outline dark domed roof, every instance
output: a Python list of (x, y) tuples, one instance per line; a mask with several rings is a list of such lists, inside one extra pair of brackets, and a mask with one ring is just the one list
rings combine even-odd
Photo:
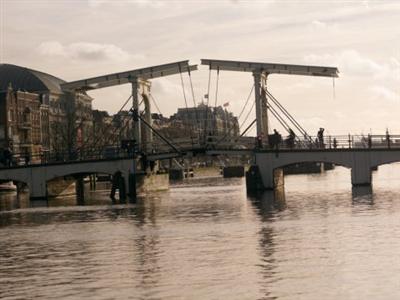
[(49, 92), (62, 94), (62, 91), (59, 84), (66, 82), (64, 80), (60, 79), (49, 74), (19, 66), (8, 64), (0, 64), (0, 91), (3, 91), (7, 89), (10, 83), (14, 90), (20, 90), (30, 92), (42, 93)]

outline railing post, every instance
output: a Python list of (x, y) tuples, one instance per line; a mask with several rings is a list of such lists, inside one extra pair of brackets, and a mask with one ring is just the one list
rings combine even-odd
[(352, 135), (348, 134), (348, 144), (349, 148), (353, 148), (351, 146), (351, 136)]
[(368, 134), (368, 148), (371, 149), (372, 147), (372, 139), (371, 134)]
[(389, 150), (391, 148), (390, 141), (390, 135), (387, 129), (386, 134), (386, 136), (387, 146)]

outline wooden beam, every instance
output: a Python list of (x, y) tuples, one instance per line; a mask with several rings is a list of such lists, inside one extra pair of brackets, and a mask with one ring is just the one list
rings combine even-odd
[(197, 70), (197, 65), (189, 65), (189, 60), (171, 63), (138, 69), (128, 71), (110, 74), (65, 83), (60, 85), (63, 91), (85, 90), (90, 90), (114, 86), (128, 83), (135, 78), (146, 80), (177, 74), (181, 72), (185, 72)]
[(238, 61), (216, 60), (210, 59), (202, 59), (201, 62), (202, 65), (208, 65), (210, 69), (215, 70), (237, 71), (246, 72), (259, 72), (267, 74), (265, 75), (272, 74), (303, 75), (310, 76), (337, 77), (339, 73), (338, 68), (332, 67), (301, 65), (284, 64), (272, 63), (248, 62)]

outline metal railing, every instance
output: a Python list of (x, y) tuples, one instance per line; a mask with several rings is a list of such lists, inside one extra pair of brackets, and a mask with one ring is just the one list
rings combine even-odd
[(7, 157), (0, 154), (0, 168), (17, 167), (17, 166), (36, 165), (66, 163), (82, 161), (88, 161), (109, 159), (126, 158), (133, 157), (133, 152), (126, 149), (123, 149), (115, 145), (109, 145), (101, 148), (82, 150), (46, 151), (32, 154), (22, 153), (12, 153)]
[[(252, 150), (256, 149), (269, 150), (314, 150), (367, 149), (400, 149), (400, 135), (352, 135), (348, 135), (326, 136), (322, 139), (315, 136), (304, 138), (295, 137), (294, 141), (287, 137), (282, 137), (278, 143), (261, 143), (256, 137), (231, 137), (220, 143), (220, 136), (211, 136), (207, 138), (205, 145), (201, 139), (182, 138), (171, 141), (182, 153), (197, 149), (235, 150), (240, 149), (245, 149)], [(37, 165), (97, 160), (125, 158), (132, 158), (136, 155), (151, 155), (175, 152), (168, 145), (154, 141), (151, 145), (141, 144), (141, 150), (122, 148), (118, 145), (113, 144), (104, 146), (98, 148), (57, 151), (48, 151), (35, 154), (17, 153), (13, 153), (7, 159), (0, 150), (0, 168), (3, 168), (28, 165)], [(153, 149), (152, 151), (145, 153), (141, 151), (147, 148)]]
[[(331, 150), (338, 149), (400, 149), (400, 135), (339, 135), (333, 136), (331, 135), (325, 136), (321, 139), (316, 136), (311, 136), (306, 139), (304, 138), (296, 138), (293, 142), (287, 137), (282, 138), (279, 143), (270, 143), (266, 145), (265, 144), (261, 145), (263, 149), (283, 149), (287, 150), (294, 149), (292, 150), (301, 149), (318, 149), (322, 150), (327, 149)], [(260, 148), (260, 144), (255, 141), (256, 148)]]

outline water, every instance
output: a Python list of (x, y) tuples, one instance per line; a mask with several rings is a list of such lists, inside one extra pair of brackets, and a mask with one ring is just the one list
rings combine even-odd
[(243, 179), (199, 178), (176, 185), (168, 192), (154, 194), (140, 200), (137, 205), (109, 205), (105, 200), (99, 204), (81, 207), (26, 208), (0, 212), (0, 299), (399, 299), (400, 293), (400, 164), (381, 167), (374, 175), (374, 187), (372, 195), (365, 190), (351, 190), (349, 170), (338, 168), (323, 175), (295, 175), (286, 177), (286, 191), (284, 196), (269, 194), (257, 197), (247, 196)]

